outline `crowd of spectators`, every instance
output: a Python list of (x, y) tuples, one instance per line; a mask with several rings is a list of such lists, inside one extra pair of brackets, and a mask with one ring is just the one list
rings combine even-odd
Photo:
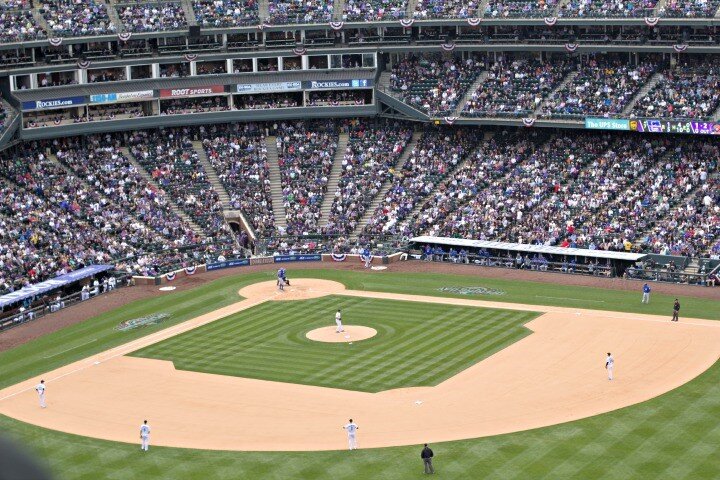
[(99, 3), (94, 0), (48, 0), (43, 5), (40, 11), (54, 34), (60, 36), (79, 36), (113, 34), (116, 30), (116, 26), (112, 24), (105, 4)]
[(163, 100), (161, 104), (160, 115), (169, 115), (188, 114), (230, 110), (228, 103), (228, 98), (223, 96), (216, 96), (214, 97), (184, 98), (178, 99)]
[(685, 118), (711, 120), (714, 113), (720, 104), (720, 63), (717, 59), (702, 65), (679, 65), (664, 72), (661, 80), (655, 85), (653, 89), (637, 101), (633, 108), (632, 115), (640, 117)]
[(303, 235), (319, 231), (321, 213), (320, 208), (327, 189), (327, 184), (338, 142), (338, 133), (333, 121), (317, 122), (294, 121), (281, 123), (277, 136), (277, 144), (286, 222), (287, 222), (286, 233), (290, 235)]
[(457, 57), (445, 58), (441, 55), (428, 55), (422, 57), (408, 56), (393, 66), (390, 81), (391, 90), (398, 93), (405, 102), (431, 115), (446, 115), (450, 114), (484, 67), (484, 62), (472, 58), (464, 59)]
[(390, 180), (394, 173), (394, 167), (412, 136), (412, 128), (402, 123), (390, 123), (377, 126), (359, 123), (351, 127), (349, 142), (344, 153), (338, 186), (335, 192), (328, 192), (334, 195), (333, 201), (324, 233), (345, 235), (354, 232), (370, 203), (376, 196), (385, 182)]
[(489, 0), (485, 12), (485, 16), (495, 18), (522, 17), (538, 17), (542, 16), (547, 17), (553, 16), (558, 2), (557, 0)]
[(523, 116), (533, 113), (539, 106), (544, 98), (555, 89), (572, 69), (572, 63), (565, 60), (549, 61), (541, 61), (534, 59), (521, 59), (512, 61), (501, 60), (489, 67), (487, 77), (469, 99), (462, 112), (461, 116)]
[(566, 3), (562, 4), (557, 16), (564, 17), (651, 17), (658, 0), (638, 0), (634, 1), (620, 0), (570, 0)]
[(414, 18), (419, 20), (441, 18), (477, 18), (483, 15), (479, 8), (482, 2), (478, 0), (418, 0), (413, 15)]
[(33, 16), (31, 11), (25, 10), (12, 10), (0, 7), (0, 43), (18, 42), (42, 39), (47, 37), (45, 30), (39, 26)]
[(193, 0), (193, 7), (198, 25), (204, 28), (213, 28), (236, 27), (251, 25), (259, 23), (258, 10), (258, 0)]
[(475, 129), (457, 129), (433, 128), (425, 131), (403, 165), (392, 174), (390, 187), (371, 217), (364, 231), (370, 234), (388, 233), (406, 235), (412, 231), (404, 221), (425, 198), (432, 193), (436, 186), (467, 157), (480, 142), (483, 134)]
[(118, 104), (114, 105), (101, 106), (103, 105), (93, 106), (88, 108), (88, 121), (103, 121), (120, 119), (137, 118), (145, 116), (142, 106), (137, 104)]
[(201, 136), (206, 154), (221, 182), (230, 196), (232, 207), (242, 211), (258, 236), (270, 236), (276, 230), (271, 197), (266, 139), (262, 131), (256, 124), (248, 123), (223, 127), (217, 126), (201, 127)]
[(309, 92), (307, 106), (337, 106), (360, 105), (365, 105), (367, 103), (367, 95), (366, 91), (326, 91), (324, 92)]
[(129, 138), (130, 152), (160, 186), (204, 231), (208, 237), (221, 238), (227, 235), (228, 229), (222, 214), (222, 205), (217, 194), (209, 182), (206, 173), (192, 144), (189, 130), (174, 130), (144, 131), (133, 132)]
[(407, 0), (347, 0), (345, 4), (345, 10), (342, 15), (344, 21), (372, 21), (395, 20), (402, 19), (405, 17), (407, 6)]
[(576, 77), (564, 87), (549, 96), (542, 104), (542, 117), (582, 117), (590, 115), (601, 116), (606, 116), (619, 114), (638, 92), (656, 68), (655, 64), (648, 62), (644, 62), (634, 65), (620, 59), (602, 58), (593, 58), (580, 66)]
[(289, 94), (275, 93), (273, 94), (267, 94), (245, 95), (240, 96), (236, 101), (239, 109), (248, 110), (300, 107), (303, 104), (296, 94)]
[(714, 17), (720, 6), (720, 1), (716, 0), (667, 0), (667, 2), (660, 12), (661, 16), (672, 17), (690, 18), (705, 17)]
[(186, 27), (187, 23), (184, 10), (179, 3), (134, 3), (127, 5), (120, 5), (117, 7), (119, 16), (126, 30), (132, 32), (147, 32), (173, 30), (181, 29)]
[(334, 8), (334, 0), (269, 0), (269, 14), (268, 23), (275, 24), (327, 23), (332, 20)]

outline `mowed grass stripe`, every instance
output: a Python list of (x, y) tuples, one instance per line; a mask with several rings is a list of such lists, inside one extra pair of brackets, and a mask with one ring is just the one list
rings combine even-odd
[[(424, 357), (433, 359), (433, 364), (439, 365), (439, 360), (432, 354), (439, 349), (443, 349), (450, 339), (461, 339), (464, 335), (464, 320), (471, 315), (478, 320), (490, 319), (494, 312), (490, 310), (483, 311), (478, 317), (477, 312), (469, 311), (463, 312), (448, 312), (452, 315), (456, 315), (453, 320), (445, 322), (438, 322), (434, 328), (421, 328), (422, 334), (412, 336), (397, 344), (384, 355), (386, 361), (374, 368), (367, 365), (359, 365), (354, 369), (363, 371), (358, 378), (363, 379), (375, 374), (378, 370), (387, 371), (392, 370), (392, 375), (397, 375), (400, 371), (408, 369), (408, 362), (413, 363), (413, 359), (422, 353)], [(490, 321), (484, 324), (489, 326), (494, 322)], [(382, 380), (377, 377), (377, 381)]]
[[(431, 385), (486, 357), (500, 345), (522, 336), (522, 325), (529, 316), (523, 312), (356, 297), (338, 295), (297, 302), (267, 302), (211, 323), (138, 351), (133, 355), (173, 361), (177, 369), (374, 392), (388, 389), (420, 385)], [(352, 344), (312, 342), (304, 337), (310, 329), (334, 325), (334, 315), (338, 307), (343, 311), (343, 323), (369, 326), (378, 329), (378, 337)]]

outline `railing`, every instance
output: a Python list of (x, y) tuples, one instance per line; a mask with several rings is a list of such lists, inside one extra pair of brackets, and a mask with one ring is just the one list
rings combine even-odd
[(527, 259), (523, 257), (519, 260), (515, 257), (504, 257), (486, 256), (471, 254), (463, 255), (459, 254), (451, 256), (447, 253), (429, 255), (415, 254), (414, 257), (427, 262), (447, 262), (457, 264), (471, 264), (479, 266), (524, 270), (554, 273), (560, 273), (607, 277), (615, 276), (615, 270), (611, 266), (592, 263), (558, 262), (540, 259)]
[(349, 253), (353, 247), (360, 247), (369, 246), (373, 255), (392, 253), (407, 248), (409, 238), (396, 235), (371, 234), (363, 234), (356, 238), (350, 239), (348, 235), (333, 235), (311, 234), (299, 236), (277, 236), (258, 239), (255, 244), (255, 255), (266, 255), (275, 253), (286, 254), (290, 252), (305, 253)]
[(677, 283), (702, 286), (707, 286), (710, 274), (700, 274), (686, 273), (679, 271), (674, 271), (650, 269), (646, 269), (634, 267), (630, 267), (625, 271), (624, 278), (638, 280), (658, 282)]

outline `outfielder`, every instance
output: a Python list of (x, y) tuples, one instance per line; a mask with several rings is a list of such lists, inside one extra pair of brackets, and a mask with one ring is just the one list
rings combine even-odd
[(358, 448), (357, 446), (356, 433), (359, 428), (353, 421), (352, 419), (349, 419), (349, 423), (342, 428), (346, 430), (348, 437), (349, 450), (353, 450)]
[(643, 290), (642, 303), (649, 303), (651, 290), (648, 284), (646, 282), (643, 287)]
[(606, 363), (606, 367), (608, 375), (608, 380), (613, 380), (614, 359), (611, 354), (612, 353), (607, 353)]
[(40, 382), (35, 388), (39, 396), (39, 403), (41, 408), (46, 408), (45, 397), (45, 393), (46, 387), (44, 383), (44, 380), (41, 380)]
[(149, 447), (150, 426), (147, 424), (147, 420), (144, 421), (140, 428), (141, 448), (142, 451), (148, 451)]
[(336, 333), (340, 333), (344, 331), (342, 323), (342, 318), (340, 309), (338, 309), (335, 316), (336, 328)]

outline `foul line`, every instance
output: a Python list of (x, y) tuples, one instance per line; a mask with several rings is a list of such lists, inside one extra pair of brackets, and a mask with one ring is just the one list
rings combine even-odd
[(85, 345), (87, 345), (96, 341), (97, 341), (97, 338), (86, 342), (67, 349), (61, 351), (51, 355), (45, 356), (42, 358), (47, 359), (75, 349)]

